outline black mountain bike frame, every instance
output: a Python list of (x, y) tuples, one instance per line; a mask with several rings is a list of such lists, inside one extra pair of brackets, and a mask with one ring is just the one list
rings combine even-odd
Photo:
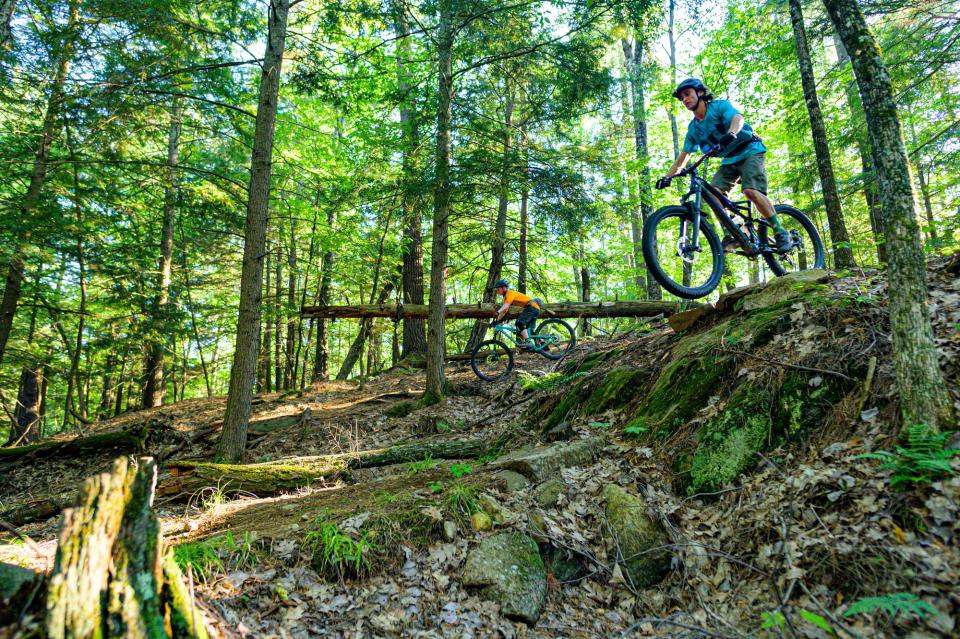
[[(763, 218), (753, 218), (752, 203), (748, 200), (733, 202), (696, 172), (699, 165), (715, 154), (719, 146), (705, 153), (697, 162), (672, 177), (691, 176), (690, 190), (682, 197), (681, 205), (687, 207), (691, 214), (693, 222), (693, 236), (690, 244), (678, 249), (678, 254), (688, 262), (693, 253), (701, 250), (699, 242), (699, 229), (703, 202), (705, 201), (729, 235), (735, 239), (741, 248), (737, 253), (750, 257), (755, 257), (764, 253), (776, 253), (775, 247), (762, 245), (754, 228), (755, 222), (772, 230), (772, 225)], [(738, 214), (743, 218), (749, 234), (744, 233), (738, 225), (730, 218), (727, 211)], [(687, 227), (688, 221), (684, 219), (681, 230), (681, 241), (687, 237)]]

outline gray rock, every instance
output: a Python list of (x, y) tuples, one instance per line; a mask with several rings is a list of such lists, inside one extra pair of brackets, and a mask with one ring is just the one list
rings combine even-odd
[(556, 478), (546, 481), (538, 486), (533, 492), (533, 499), (541, 508), (548, 509), (556, 506), (559, 497), (564, 487), (563, 482)]
[(535, 623), (542, 612), (545, 602), (547, 585), (545, 568), (536, 542), (530, 537), (521, 533), (504, 533), (485, 538), (479, 546), (468, 553), (462, 581), (465, 586), (480, 588), (480, 595), (499, 604), (503, 615), (507, 617), (521, 620), (529, 624)]
[(556, 476), (562, 468), (586, 465), (593, 461), (606, 442), (599, 436), (570, 442), (559, 443), (544, 447), (521, 449), (499, 458), (493, 465), (498, 468), (513, 470), (520, 473), (530, 479), (539, 482)]
[(671, 552), (665, 546), (671, 542), (668, 535), (659, 523), (647, 515), (645, 503), (638, 497), (613, 484), (606, 484), (603, 489), (602, 494), (606, 503), (605, 512), (607, 520), (618, 542), (624, 573), (636, 588), (645, 588), (660, 582), (670, 570)]
[(13, 622), (29, 599), (31, 594), (36, 586), (36, 580), (43, 578), (32, 570), (17, 565), (0, 562), (0, 626)]
[(446, 540), (450, 542), (455, 541), (457, 534), (457, 528), (456, 524), (452, 521), (447, 520), (443, 522), (443, 535)]
[(533, 538), (539, 543), (549, 543), (550, 539), (547, 533), (548, 528), (545, 516), (543, 512), (539, 510), (533, 510), (528, 516), (528, 531)]
[(515, 492), (526, 488), (530, 483), (523, 475), (511, 470), (501, 470), (494, 474), (494, 480), (498, 485), (503, 487), (508, 492)]

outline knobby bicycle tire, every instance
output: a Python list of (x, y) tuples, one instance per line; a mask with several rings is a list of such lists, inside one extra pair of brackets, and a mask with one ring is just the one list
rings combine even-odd
[(649, 216), (644, 225), (642, 240), (642, 250), (648, 271), (661, 286), (674, 295), (687, 299), (696, 299), (708, 295), (718, 286), (723, 276), (724, 264), (724, 255), (720, 238), (701, 211), (700, 227), (701, 245), (705, 244), (703, 253), (709, 251), (711, 260), (710, 265), (710, 275), (701, 286), (685, 286), (682, 282), (677, 282), (663, 267), (657, 253), (657, 229), (663, 223), (679, 223), (685, 219), (692, 222), (692, 217), (688, 209), (682, 206), (673, 205), (659, 209)]
[[(513, 370), (513, 352), (506, 344), (499, 340), (491, 339), (478, 343), (471, 354), (471, 367), (473, 371), (481, 380), (488, 381), (496, 381), (505, 377)], [(496, 375), (489, 375), (481, 371), (481, 367), (478, 363), (478, 356), (485, 347), (495, 349), (502, 349), (507, 360), (507, 364), (505, 370)]]
[(559, 360), (566, 356), (576, 346), (576, 335), (574, 329), (566, 322), (557, 318), (551, 318), (540, 322), (533, 332), (533, 336), (539, 335), (545, 326), (550, 327), (555, 327), (566, 332), (569, 338), (566, 343), (565, 347), (561, 350), (560, 348), (552, 348), (549, 350), (543, 350), (537, 351), (540, 355), (548, 359), (555, 360)]
[[(793, 220), (801, 227), (806, 236), (801, 238), (804, 242), (803, 248), (813, 250), (813, 264), (800, 261), (798, 270), (811, 269), (825, 269), (825, 251), (822, 239), (810, 219), (801, 211), (790, 205), (778, 204), (774, 207), (782, 222), (784, 216)], [(773, 253), (764, 253), (763, 258), (774, 274), (779, 277), (788, 272), (781, 263), (783, 258)], [(757, 232), (762, 245), (769, 244), (767, 225), (761, 225)], [(786, 255), (796, 254), (797, 249), (793, 249)]]

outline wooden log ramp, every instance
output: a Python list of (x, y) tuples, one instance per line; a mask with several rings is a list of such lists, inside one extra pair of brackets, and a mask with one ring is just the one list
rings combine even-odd
[(164, 555), (159, 523), (153, 508), (156, 467), (151, 457), (134, 461), (119, 457), (110, 472), (87, 478), (74, 505), (64, 511), (53, 570), (48, 581), (45, 624), (46, 635), (52, 639), (100, 637), (190, 638), (206, 639), (207, 635), (202, 612), (193, 600), (170, 550)]
[(253, 464), (229, 464), (198, 462), (170, 462), (167, 466), (170, 476), (162, 481), (157, 494), (173, 497), (180, 496), (188, 497), (205, 488), (211, 487), (230, 492), (246, 491), (260, 496), (324, 483), (347, 477), (352, 469), (379, 467), (422, 460), (427, 457), (435, 459), (462, 459), (478, 457), (494, 448), (494, 442), (477, 439), (413, 443), (343, 454), (298, 457)]
[[(568, 302), (543, 305), (541, 319), (549, 317), (594, 318), (633, 317), (652, 317), (660, 315), (670, 315), (679, 311), (679, 304), (674, 302), (628, 301), (605, 302)], [(301, 317), (324, 319), (361, 318), (425, 319), (428, 315), (428, 305), (366, 304), (368, 305), (347, 305), (303, 306), (300, 311)], [(501, 305), (492, 303), (478, 304), (450, 304), (445, 306), (445, 318), (450, 319), (489, 319)], [(520, 308), (512, 307), (507, 317), (514, 318), (519, 315)]]

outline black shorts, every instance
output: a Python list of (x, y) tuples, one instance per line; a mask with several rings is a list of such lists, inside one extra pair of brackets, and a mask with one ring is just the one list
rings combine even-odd
[(538, 305), (542, 305), (542, 301), (538, 299), (534, 299), (523, 308), (516, 321), (516, 326), (518, 331), (524, 330), (532, 326), (535, 322), (541, 311), (532, 304), (536, 303)]

